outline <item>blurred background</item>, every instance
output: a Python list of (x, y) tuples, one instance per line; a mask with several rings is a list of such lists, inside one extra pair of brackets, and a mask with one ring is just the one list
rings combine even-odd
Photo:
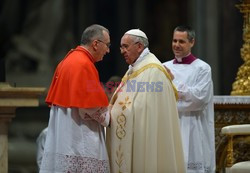
[[(55, 68), (59, 61), (64, 58), (65, 54), (71, 49), (79, 45), (82, 32), (88, 26), (95, 23), (100, 24), (110, 29), (111, 43), (110, 53), (104, 57), (104, 61), (96, 63), (100, 76), (100, 80), (104, 83), (112, 76), (116, 75), (122, 77), (128, 67), (120, 53), (120, 39), (127, 30), (135, 28), (139, 28), (145, 32), (149, 39), (149, 48), (158, 58), (162, 63), (173, 58), (171, 47), (173, 29), (178, 25), (189, 25), (195, 29), (196, 33), (196, 42), (193, 50), (193, 54), (208, 63), (212, 69), (215, 95), (230, 95), (232, 88), (232, 84), (235, 80), (238, 69), (243, 62), (240, 56), (240, 49), (242, 45), (243, 16), (235, 6), (242, 1), (236, 0), (134, 0), (36, 0), (0, 0), (0, 79), (9, 83), (10, 85), (19, 87), (23, 86), (28, 87), (44, 87), (48, 88)], [(24, 173), (37, 172), (36, 162), (35, 158), (36, 154), (36, 145), (35, 141), (41, 130), (48, 125), (49, 109), (44, 102), (45, 94), (40, 101), (40, 107), (36, 108), (18, 108), (16, 116), (11, 124), (9, 130), (9, 172), (18, 173)], [(26, 152), (26, 156), (22, 155)]]

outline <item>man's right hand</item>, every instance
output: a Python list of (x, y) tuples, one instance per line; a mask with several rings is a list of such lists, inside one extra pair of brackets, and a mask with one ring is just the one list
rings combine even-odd
[(172, 74), (171, 70), (164, 65), (165, 68), (169, 74), (171, 78), (172, 81), (174, 79), (174, 75)]

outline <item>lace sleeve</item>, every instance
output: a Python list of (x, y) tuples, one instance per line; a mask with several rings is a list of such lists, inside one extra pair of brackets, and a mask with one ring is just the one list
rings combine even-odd
[(85, 120), (94, 120), (98, 122), (102, 125), (106, 127), (107, 126), (109, 125), (110, 115), (108, 109), (109, 108), (100, 107), (102, 108), (96, 108), (84, 109), (80, 108), (79, 111), (79, 113), (82, 119)]

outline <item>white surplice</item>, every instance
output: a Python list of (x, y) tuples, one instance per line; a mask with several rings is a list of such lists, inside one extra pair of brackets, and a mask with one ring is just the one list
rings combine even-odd
[(110, 158), (111, 172), (116, 173), (120, 172), (125, 173), (184, 173), (185, 171), (184, 157), (181, 140), (181, 136), (179, 124), (178, 114), (174, 89), (169, 79), (169, 75), (158, 59), (147, 49), (145, 49), (135, 63), (131, 66), (123, 78), (121, 84), (115, 92), (111, 100), (111, 104), (113, 104), (111, 111), (111, 127), (107, 129), (107, 145)]
[(37, 147), (37, 159), (36, 157), (38, 169), (40, 170), (40, 168), (43, 156), (46, 139), (47, 133), (48, 128), (46, 126), (46, 128), (42, 130), (42, 131), (39, 135), (36, 141)]
[(40, 173), (85, 173), (89, 172), (102, 173), (109, 173), (109, 161), (106, 148), (103, 126), (107, 126), (109, 123), (109, 115), (105, 109), (101, 109), (95, 108), (91, 109), (65, 108), (57, 106), (52, 106), (50, 113), (50, 118), (46, 140), (45, 146)]
[(187, 173), (211, 173), (215, 172), (215, 147), (214, 124), (213, 90), (213, 84), (211, 74), (211, 69), (209, 65), (200, 59), (197, 59), (190, 64), (174, 64), (172, 60), (162, 64), (169, 68), (175, 77), (173, 81), (178, 91), (179, 96), (178, 107), (183, 143), (186, 165), (187, 163)]

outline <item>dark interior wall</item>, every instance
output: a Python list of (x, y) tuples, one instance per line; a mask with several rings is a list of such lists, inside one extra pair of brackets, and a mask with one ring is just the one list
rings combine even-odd
[(120, 58), (119, 51), (119, 27), (117, 22), (119, 19), (119, 10), (117, 7), (118, 3), (117, 0), (113, 0), (103, 1), (99, 0), (101, 1), (97, 1), (96, 6), (95, 21), (100, 24), (105, 26), (109, 29), (110, 33), (111, 41), (110, 53), (103, 58), (105, 59), (101, 62), (97, 63), (97, 68), (100, 73), (99, 72), (100, 78), (100, 80), (103, 82), (107, 81), (111, 76), (117, 74), (118, 70), (120, 69), (116, 65)]
[[(138, 0), (137, 1), (131, 0), (121, 2), (114, 0), (107, 1), (100, 1), (96, 3), (95, 16), (96, 21), (97, 21), (110, 29), (112, 45), (110, 54), (105, 57), (103, 61), (97, 64), (97, 68), (101, 71), (100, 75), (100, 79), (105, 82), (113, 75), (117, 75), (122, 76), (126, 71), (128, 66), (125, 62), (123, 58), (120, 54), (119, 45), (120, 47), (120, 40), (122, 36), (127, 30), (135, 28), (139, 28), (144, 31), (147, 35), (149, 39), (150, 46), (149, 47), (152, 52), (163, 62), (172, 58), (171, 43), (172, 35), (172, 31), (177, 24), (186, 23), (186, 19), (187, 19), (185, 15), (187, 10), (185, 4), (181, 0), (175, 1), (177, 0), (162, 0), (156, 1), (150, 0), (146, 1)], [(176, 13), (181, 14), (176, 16)]]
[(222, 1), (221, 2), (221, 8), (220, 6), (221, 11), (220, 24), (221, 22), (220, 29), (220, 47), (219, 51), (221, 59), (220, 60), (220, 73), (219, 73), (221, 85), (220, 92), (221, 95), (227, 95), (231, 93), (232, 87), (233, 82), (234, 82), (237, 75), (238, 68), (243, 64), (243, 61), (240, 54), (240, 49), (242, 46), (243, 42), (242, 38), (243, 28), (243, 18), (242, 13), (240, 13), (239, 9), (237, 9), (235, 5), (241, 3), (238, 1), (232, 1), (224, 0)]
[(146, 26), (147, 26), (145, 31), (147, 34), (149, 38), (151, 51), (156, 55), (161, 62), (164, 62), (173, 58), (172, 47), (172, 37), (174, 28), (179, 25), (185, 25), (183, 24), (189, 25), (188, 21), (187, 20), (187, 14), (188, 10), (187, 7), (187, 3), (186, 1), (178, 0), (171, 0), (165, 1), (163, 0), (155, 1), (151, 0), (153, 1), (147, 1), (147, 17)]
[[(0, 50), (1, 62), (5, 61), (6, 73), (6, 77), (3, 73), (3, 68), (0, 69), (1, 76), (5, 76), (7, 82), (16, 83), (18, 87), (22, 85), (29, 86), (40, 86), (49, 87), (50, 82), (54, 69), (59, 61), (64, 57), (68, 50), (79, 44), (82, 31), (89, 25), (95, 23), (101, 24), (109, 28), (111, 35), (111, 53), (105, 56), (102, 62), (97, 63), (97, 67), (100, 73), (101, 82), (105, 82), (113, 75), (123, 76), (128, 67), (119, 51), (120, 39), (125, 31), (134, 28), (139, 28), (147, 34), (150, 44), (150, 50), (163, 62), (172, 58), (173, 56), (171, 48), (172, 32), (177, 25), (184, 24), (192, 25), (193, 21), (189, 21), (188, 16), (195, 6), (187, 4), (191, 2), (180, 0), (129, 0), (125, 1), (107, 0), (77, 0), (71, 1), (59, 0), (49, 1), (39, 0), (35, 1), (27, 0), (22, 1), (22, 3), (18, 0), (4, 0), (0, 2)], [(236, 0), (222, 0), (218, 8), (220, 25), (218, 23), (219, 39), (219, 49), (218, 53), (220, 56), (218, 73), (220, 85), (219, 94), (230, 94), (232, 84), (236, 76), (237, 70), (242, 63), (240, 56), (240, 49), (242, 45), (242, 27), (243, 23), (241, 14), (235, 6)]]

